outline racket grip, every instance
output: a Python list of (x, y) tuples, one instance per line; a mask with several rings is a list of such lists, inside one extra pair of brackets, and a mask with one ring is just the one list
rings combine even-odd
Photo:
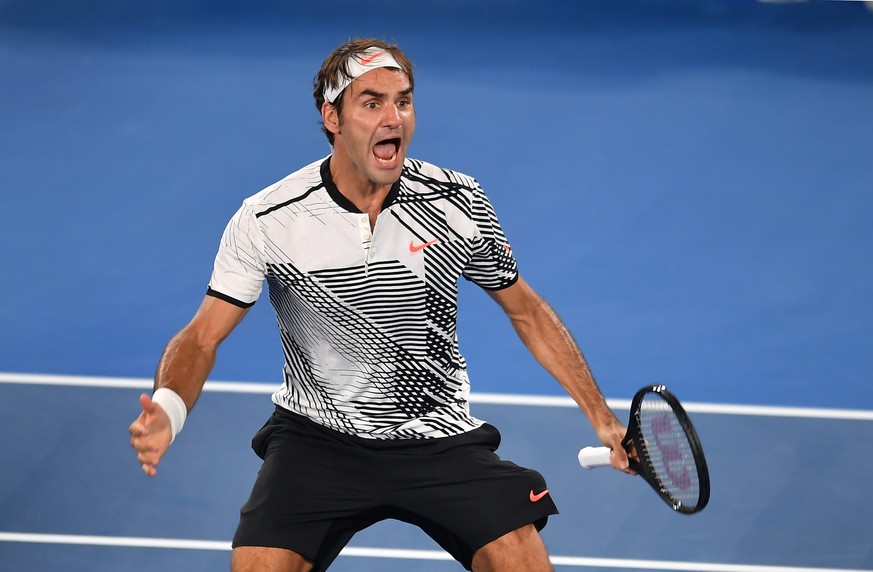
[(578, 459), (582, 468), (589, 469), (611, 465), (610, 455), (611, 457), (611, 450), (607, 447), (589, 447), (591, 446), (582, 448), (579, 452)]

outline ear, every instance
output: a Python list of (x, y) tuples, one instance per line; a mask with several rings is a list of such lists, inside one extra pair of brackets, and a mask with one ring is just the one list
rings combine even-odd
[(338, 112), (336, 107), (328, 102), (324, 102), (321, 108), (321, 112), (324, 126), (327, 130), (336, 135), (340, 133), (340, 124)]

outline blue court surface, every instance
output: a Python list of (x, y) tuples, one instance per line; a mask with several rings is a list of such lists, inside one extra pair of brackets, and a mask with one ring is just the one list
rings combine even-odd
[[(281, 354), (268, 301), (262, 299), (223, 346), (209, 386), (154, 480), (143, 476), (128, 444), (127, 431), (165, 342), (190, 319), (204, 293), (220, 233), (243, 198), (329, 152), (311, 98), (311, 80), (327, 53), (351, 36), (395, 39), (415, 63), (417, 130), (409, 155), (474, 175), (493, 201), (526, 278), (553, 305), (574, 333), (620, 417), (637, 387), (664, 382), (687, 404), (707, 452), (714, 487), (709, 507), (696, 516), (675, 515), (640, 480), (607, 470), (582, 471), (575, 453), (595, 438), (586, 420), (524, 350), (495, 304), (469, 284), (462, 287), (459, 339), (471, 369), (474, 413), (502, 430), (502, 456), (541, 470), (561, 511), (543, 532), (557, 570), (671, 570), (734, 572), (873, 571), (872, 441), (873, 407), (873, 12), (866, 2), (758, 2), (749, 0), (557, 1), (280, 2), (77, 0), (2, 0), (0, 9), (0, 400), (0, 571), (228, 570), (230, 536), (259, 466), (248, 441), (270, 413), (269, 392), (280, 380)], [(331, 569), (341, 571), (461, 570), (417, 529), (388, 521), (359, 534)]]

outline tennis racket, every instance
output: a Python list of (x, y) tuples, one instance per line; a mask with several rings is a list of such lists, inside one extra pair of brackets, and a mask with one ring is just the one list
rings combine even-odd
[[(710, 485), (708, 470), (702, 447), (690, 419), (675, 396), (661, 384), (642, 388), (637, 392), (632, 401), (627, 433), (623, 443), (627, 450), (632, 444), (640, 460), (630, 459), (630, 467), (640, 475), (673, 510), (685, 514), (692, 514), (703, 510), (709, 501)], [(606, 447), (586, 447), (579, 451), (578, 458), (581, 466), (586, 469), (610, 465), (610, 449)]]

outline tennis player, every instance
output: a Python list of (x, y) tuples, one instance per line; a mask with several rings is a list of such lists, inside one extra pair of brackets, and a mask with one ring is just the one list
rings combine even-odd
[(141, 395), (142, 413), (129, 430), (143, 470), (152, 476), (195, 403), (215, 361), (217, 349), (259, 297), (265, 281), (276, 314), (285, 360), (282, 385), (273, 396), (275, 411), (253, 440), (253, 449), (264, 460), (233, 539), (232, 568), (235, 572), (325, 570), (355, 533), (380, 520), (395, 519), (418, 526), (470, 571), (531, 571), (552, 570), (539, 531), (557, 510), (541, 474), (497, 457), (499, 430), (469, 414), (470, 383), (456, 337), (458, 278), (463, 277), (482, 287), (501, 306), (532, 355), (558, 380), (586, 414), (603, 444), (613, 450), (612, 466), (627, 471), (628, 459), (620, 443), (626, 430), (609, 409), (577, 345), (555, 313), (521, 277), (507, 239), (484, 192), (474, 178), (406, 157), (415, 129), (413, 68), (398, 47), (367, 38), (342, 44), (325, 61), (314, 82), (314, 96), (332, 152), (245, 200), (226, 228), (219, 247), (207, 293), (194, 318), (169, 343), (158, 365), (153, 396)]

